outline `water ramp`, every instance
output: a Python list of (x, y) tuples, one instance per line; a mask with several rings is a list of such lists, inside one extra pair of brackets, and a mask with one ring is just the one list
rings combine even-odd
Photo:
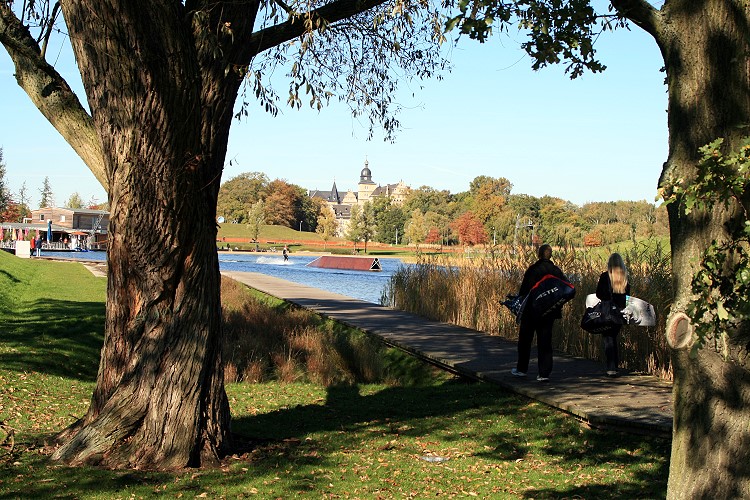
[(333, 269), (356, 270), (363, 271), (381, 271), (382, 269), (378, 258), (360, 257), (334, 256), (321, 256), (308, 264), (306, 266)]

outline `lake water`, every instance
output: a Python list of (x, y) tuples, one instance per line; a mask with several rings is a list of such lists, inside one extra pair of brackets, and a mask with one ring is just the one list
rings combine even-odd
[[(318, 257), (298, 254), (290, 254), (289, 260), (285, 262), (281, 254), (267, 253), (223, 253), (219, 252), (219, 264), (221, 270), (256, 272), (298, 283), (330, 291), (368, 302), (379, 304), (381, 295), (392, 275), (402, 264), (401, 260), (393, 258), (379, 258), (382, 268), (380, 272), (327, 269), (306, 266)], [(106, 253), (98, 251), (90, 252), (47, 252), (42, 255), (70, 259), (106, 261)]]

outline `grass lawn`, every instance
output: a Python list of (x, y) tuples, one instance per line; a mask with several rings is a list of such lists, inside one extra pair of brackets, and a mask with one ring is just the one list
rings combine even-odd
[[(320, 235), (314, 232), (299, 231), (291, 228), (275, 225), (262, 225), (259, 237), (261, 243), (257, 246), (263, 250), (273, 249), (280, 250), (286, 242), (292, 252), (320, 252), (324, 251), (336, 254), (351, 255), (353, 248), (352, 242), (340, 237), (331, 239), (324, 245)], [(256, 249), (255, 244), (251, 242), (250, 233), (246, 224), (236, 224), (224, 223), (219, 225), (217, 236), (217, 244), (218, 248), (224, 248), (228, 245), (232, 249), (248, 251)], [(385, 246), (371, 242), (368, 245), (367, 255), (386, 257), (413, 257), (415, 252), (413, 248), (401, 246)], [(360, 255), (364, 255), (364, 243), (360, 242), (357, 246)]]
[(227, 388), (233, 414), (233, 431), (237, 434), (238, 453), (226, 459), (220, 468), (169, 473), (66, 467), (49, 462), (49, 438), (85, 412), (94, 383), (104, 322), (105, 279), (93, 277), (81, 264), (19, 259), (0, 251), (0, 442), (0, 498), (319, 498), (660, 498), (665, 496), (670, 443), (656, 438), (588, 430), (569, 416), (490, 385), (443, 378), (427, 384), (393, 385), (323, 386), (305, 383), (229, 384)]
[[(302, 232), (285, 226), (273, 225), (262, 225), (260, 231), (259, 238), (265, 240), (285, 240), (308, 241), (322, 241), (316, 232)], [(250, 231), (246, 224), (238, 224), (224, 223), (219, 225), (217, 237), (220, 241), (223, 237), (230, 238), (238, 238), (250, 240)], [(343, 241), (340, 238), (336, 241)]]

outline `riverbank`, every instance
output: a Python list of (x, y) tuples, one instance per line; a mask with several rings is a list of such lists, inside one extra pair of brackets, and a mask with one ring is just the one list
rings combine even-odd
[[(232, 431), (238, 448), (222, 462), (222, 468), (187, 469), (165, 472), (136, 470), (117, 471), (85, 466), (73, 468), (49, 464), (50, 438), (86, 412), (93, 389), (104, 327), (105, 284), (75, 266), (0, 257), (0, 298), (6, 307), (0, 308), (0, 345), (5, 354), (0, 360), (0, 392), (6, 408), (0, 410), (0, 440), (12, 431), (11, 439), (0, 444), (5, 466), (0, 474), (0, 498), (52, 498), (62, 496), (92, 500), (118, 498), (187, 497), (230, 498), (392, 498), (405, 497), (548, 498), (664, 498), (667, 490), (669, 441), (652, 437), (591, 430), (566, 414), (488, 384), (468, 384), (461, 380), (409, 385), (382, 384), (326, 385), (300, 382), (230, 383), (226, 388), (232, 408)], [(301, 352), (307, 332), (296, 330), (301, 341), (279, 357)]]

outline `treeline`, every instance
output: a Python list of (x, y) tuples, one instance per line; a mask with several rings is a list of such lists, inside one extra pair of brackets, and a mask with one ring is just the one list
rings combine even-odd
[(257, 218), (260, 214), (261, 223), (285, 226), (306, 231), (316, 231), (317, 219), (321, 212), (322, 201), (309, 198), (305, 189), (281, 179), (270, 180), (265, 174), (258, 172), (242, 173), (223, 183), (218, 196), (217, 213), (226, 223), (248, 224), (257, 222)]
[[(394, 205), (388, 198), (377, 198), (352, 210), (352, 219), (345, 234), (334, 234), (354, 242), (375, 241), (385, 243), (464, 245), (545, 242), (557, 245), (594, 246), (611, 244), (619, 241), (669, 235), (666, 208), (644, 201), (591, 202), (580, 206), (553, 196), (538, 197), (512, 193), (512, 184), (508, 179), (479, 176), (471, 182), (467, 191), (455, 194), (427, 186), (411, 189), (402, 206)], [(224, 183), (219, 194), (218, 214), (224, 217), (226, 222), (251, 223), (250, 217), (262, 207), (263, 222), (299, 229), (329, 233), (332, 214), (321, 200), (308, 198), (306, 189), (278, 179), (271, 182), (264, 173), (253, 172), (239, 175)]]

